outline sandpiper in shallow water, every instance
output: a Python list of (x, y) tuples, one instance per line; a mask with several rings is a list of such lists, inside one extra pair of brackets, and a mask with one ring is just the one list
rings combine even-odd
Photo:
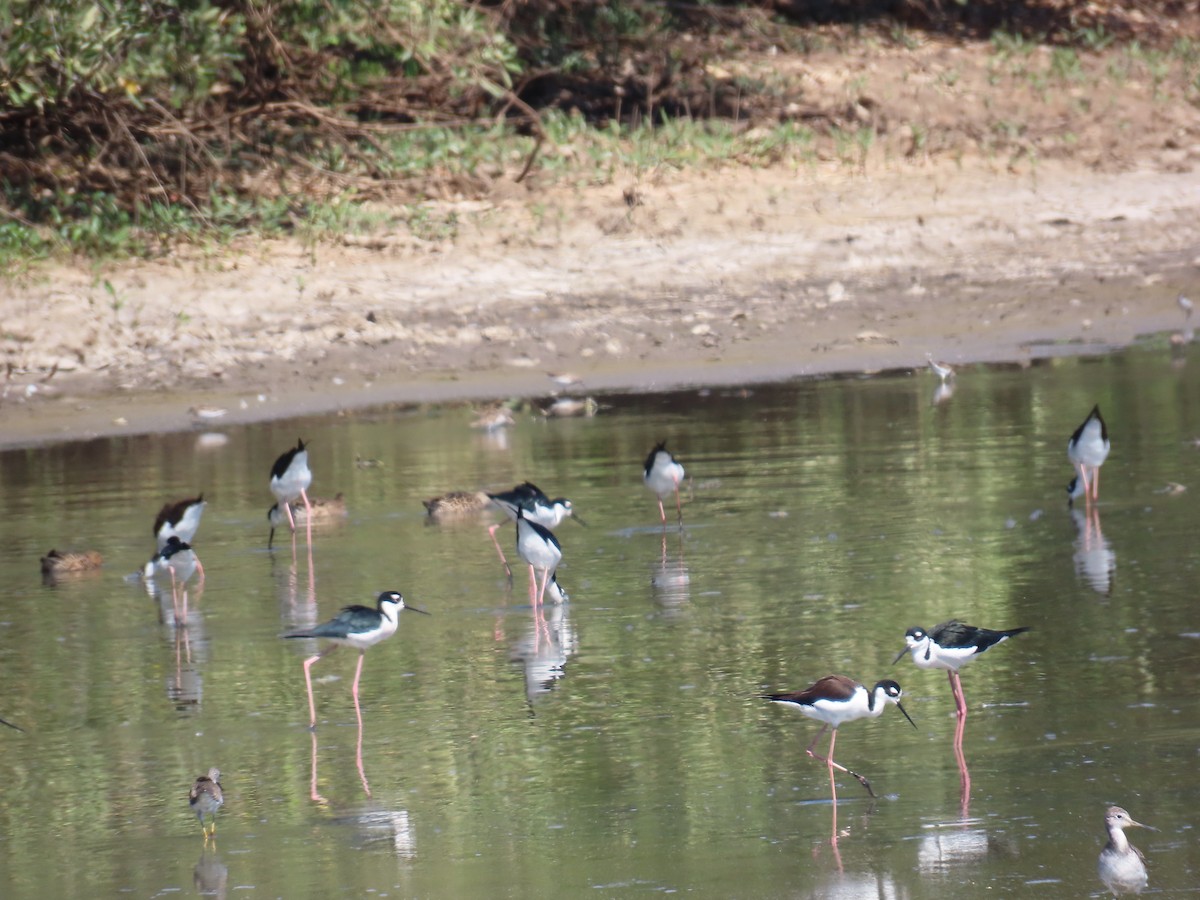
[(1108, 835), (1108, 841), (1100, 854), (1098, 862), (1098, 874), (1100, 878), (1114, 895), (1139, 893), (1148, 885), (1148, 875), (1143, 854), (1129, 842), (1124, 832), (1130, 827), (1152, 828), (1135, 821), (1122, 807), (1112, 806), (1106, 810), (1105, 823)]

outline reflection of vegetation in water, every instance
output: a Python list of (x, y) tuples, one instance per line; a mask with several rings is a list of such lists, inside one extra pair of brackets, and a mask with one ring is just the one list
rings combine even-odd
[[(766, 709), (751, 698), (764, 687), (801, 687), (827, 672), (898, 679), (920, 731), (909, 736), (885, 720), (845, 730), (838, 758), (865, 771), (904, 808), (864, 821), (857, 806), (846, 810), (854, 848), (901, 881), (912, 868), (906, 837), (959, 803), (950, 745), (953, 708), (944, 677), (892, 662), (907, 627), (959, 616), (982, 626), (1033, 626), (963, 674), (972, 714), (966, 738), (982, 815), (1028, 818), (1035, 790), (1056, 799), (1035, 814), (1045, 827), (1066, 828), (1095, 785), (1073, 774), (1086, 756), (1098, 778), (1131, 777), (1133, 752), (1112, 733), (1132, 729), (1160, 749), (1154, 778), (1182, 778), (1195, 753), (1177, 753), (1181, 722), (1160, 703), (1165, 684), (1189, 688), (1200, 675), (1182, 624), (1193, 600), (1183, 560), (1195, 532), (1187, 501), (1148, 492), (1195, 461), (1190, 441), (1200, 430), (1195, 369), (1167, 370), (1162, 352), (1137, 351), (1101, 360), (1055, 360), (1027, 368), (961, 369), (953, 398), (933, 406), (933, 375), (836, 379), (736, 390), (606, 398), (614, 407), (593, 418), (544, 422), (523, 417), (502, 437), (471, 432), (467, 408), (386, 410), (230, 430), (231, 443), (211, 457), (194, 449), (194, 434), (114, 439), (0, 455), (1, 690), (5, 715), (37, 738), (12, 733), (0, 758), (0, 822), (18, 895), (72, 896), (74, 883), (162, 884), (159, 843), (195, 831), (184, 797), (198, 767), (220, 764), (227, 793), (219, 846), (261, 848), (224, 857), (237, 881), (285, 894), (395, 884), (395, 859), (362, 851), (335, 822), (370, 813), (354, 765), (356, 731), (349, 694), (355, 654), (335, 653), (318, 699), (317, 778), (332, 813), (308, 801), (311, 753), (299, 649), (277, 638), (309, 606), (303, 545), (294, 575), (288, 548), (265, 554), (269, 462), (300, 435), (309, 443), (317, 496), (346, 492), (350, 522), (316, 535), (315, 619), (391, 586), (431, 612), (376, 649), (363, 674), (364, 765), (380, 810), (406, 809), (421, 857), (468, 861), (412, 869), (413, 893), (464, 897), (491, 878), (522, 885), (606, 878), (635, 867), (648, 879), (692, 885), (697, 865), (712, 878), (807, 885), (820, 869), (788, 869), (776, 843), (822, 837), (827, 809), (803, 804), (825, 790), (824, 771), (801, 754), (816, 725)], [(428, 527), (419, 500), (451, 489), (506, 488), (525, 478), (573, 501), (590, 526), (561, 525), (573, 647), (554, 686), (531, 705), (517, 653), (536, 633), (520, 570), (511, 595), (481, 523)], [(189, 652), (202, 688), (195, 708), (181, 716), (169, 696), (178, 648), (142, 592), (118, 579), (145, 561), (153, 515), (161, 501), (202, 488), (211, 502), (196, 541), (208, 573)], [(1075, 525), (1065, 511), (1066, 437), (1095, 401), (1109, 420), (1114, 452), (1103, 469), (1100, 517), (1120, 562), (1115, 591), (1104, 598), (1074, 572)], [(665, 437), (688, 469), (682, 540), (669, 528), (666, 555), (691, 578), (684, 601), (667, 609), (650, 583), (663, 553), (654, 503), (638, 472), (648, 446)], [(111, 562), (102, 581), (38, 589), (36, 556), (71, 538), (95, 544)], [(35, 852), (51, 835), (91, 849), (84, 864), (39, 865)], [(1008, 869), (1029, 873), (1062, 852), (1031, 843)], [(117, 770), (122, 790), (96, 794), (88, 786)], [(1161, 796), (1155, 813), (1169, 820), (1187, 800)], [(362, 470), (355, 458), (380, 458), (382, 466)]]

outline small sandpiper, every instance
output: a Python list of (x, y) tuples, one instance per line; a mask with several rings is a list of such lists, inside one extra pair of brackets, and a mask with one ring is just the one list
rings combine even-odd
[[(207, 775), (202, 775), (197, 778), (189, 793), (189, 806), (196, 815), (202, 827), (206, 842), (210, 836), (215, 837), (216, 829), (216, 813), (223, 803), (223, 792), (219, 781), (221, 773), (218, 768), (214, 767), (208, 771)], [(207, 815), (211, 816), (211, 832), (205, 825), (204, 818)]]
[(1138, 894), (1148, 885), (1148, 876), (1143, 854), (1129, 842), (1124, 832), (1128, 827), (1139, 827), (1156, 830), (1133, 820), (1127, 811), (1121, 807), (1111, 806), (1106, 810), (1105, 823), (1108, 834), (1108, 840), (1099, 857), (1098, 864), (1098, 876), (1115, 896), (1126, 893)]

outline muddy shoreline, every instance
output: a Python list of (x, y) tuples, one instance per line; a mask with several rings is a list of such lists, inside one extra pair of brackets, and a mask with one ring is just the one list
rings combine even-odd
[[(497, 197), (471, 215), (452, 244), (425, 245), (398, 234), (316, 248), (276, 243), (243, 246), (216, 258), (193, 255), (113, 267), (100, 278), (85, 268), (44, 271), (10, 288), (0, 306), (5, 321), (4, 358), (12, 365), (0, 411), (0, 447), (229, 424), (395, 403), (442, 403), (547, 396), (554, 386), (545, 373), (571, 371), (584, 380), (583, 394), (758, 382), (810, 375), (922, 367), (927, 353), (953, 363), (1025, 361), (1047, 355), (1105, 352), (1147, 334), (1181, 329), (1178, 293), (1200, 294), (1200, 175), (1189, 171), (1101, 173), (1066, 164), (1018, 173), (982, 164), (974, 167), (901, 167), (864, 176), (775, 170), (678, 173), (640, 187), (639, 204), (631, 209), (619, 184), (538, 197), (554, 204), (553, 229), (524, 196)], [(227, 409), (220, 419), (203, 420), (188, 411), (200, 405)]]

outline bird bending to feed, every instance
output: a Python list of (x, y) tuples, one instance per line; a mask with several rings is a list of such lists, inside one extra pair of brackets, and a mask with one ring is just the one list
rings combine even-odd
[(1098, 864), (1098, 875), (1114, 896), (1124, 893), (1139, 893), (1148, 885), (1148, 876), (1143, 854), (1129, 842), (1124, 832), (1129, 827), (1153, 828), (1134, 821), (1128, 812), (1120, 807), (1112, 806), (1107, 809), (1105, 818), (1108, 840), (1099, 857)]
[[(295, 508), (292, 513), (296, 524), (305, 523), (306, 525), (326, 523), (347, 517), (347, 511), (344, 494), (340, 492), (332, 498), (309, 498), (309, 506), (304, 508)], [(275, 530), (286, 524), (287, 520), (278, 503), (268, 510), (267, 517), (270, 527), (268, 548), (272, 547)]]
[(462, 518), (466, 518), (477, 515), (490, 507), (492, 503), (491, 497), (484, 491), (453, 491), (442, 495), (422, 501), (430, 520), (441, 522)]
[(311, 505), (307, 495), (307, 490), (312, 481), (312, 475), (308, 463), (308, 452), (303, 440), (299, 439), (296, 447), (290, 449), (280, 456), (272, 466), (270, 481), (270, 488), (278, 504), (283, 508), (292, 533), (296, 530), (295, 518), (293, 514), (292, 503), (301, 498), (309, 515), (307, 521), (307, 538), (311, 546)]
[[(197, 778), (189, 793), (189, 805), (201, 824), (206, 841), (211, 836), (215, 836), (216, 830), (216, 813), (223, 803), (223, 792), (219, 781), (221, 772), (213, 766), (206, 775), (202, 775)], [(205, 825), (204, 819), (206, 815), (211, 816), (211, 832)]]
[[(535, 607), (543, 602), (548, 585), (554, 577), (557, 568), (562, 558), (561, 545), (553, 533), (546, 527), (526, 516), (524, 508), (518, 508), (516, 522), (517, 550), (521, 558), (530, 566), (530, 601)], [(540, 585), (536, 572), (541, 572)]]
[[(181, 542), (189, 544), (193, 541), (207, 503), (200, 494), (196, 497), (165, 503), (155, 518), (153, 529), (157, 551), (161, 553), (171, 536), (177, 536)], [(149, 579), (155, 576), (155, 556), (148, 561), (143, 570), (143, 577)], [(205, 579), (203, 568), (197, 558), (197, 569), (201, 580)]]
[(927, 359), (929, 367), (937, 374), (943, 383), (955, 377), (955, 371), (950, 365), (936, 361), (931, 355), (927, 354)]
[[(180, 540), (179, 536), (171, 535), (162, 549), (147, 565), (147, 570), (153, 574), (166, 571), (171, 575), (173, 607), (175, 611), (177, 624), (186, 625), (188, 600), (186, 583), (198, 569), (198, 561), (190, 545)], [(180, 592), (182, 588), (182, 606), (180, 602)]]
[[(916, 729), (915, 724), (900, 702), (902, 691), (898, 683), (890, 680), (881, 680), (870, 690), (847, 676), (829, 674), (802, 691), (761, 695), (761, 698), (797, 709), (803, 714), (825, 724), (805, 751), (809, 756), (819, 761), (827, 763), (831, 787), (835, 791), (833, 769), (837, 769), (852, 776), (861, 783), (872, 797), (876, 796), (867, 778), (836, 763), (833, 758), (837, 729), (843, 723), (863, 718), (880, 716), (888, 703), (894, 703)], [(813, 750), (825, 731), (832, 727), (828, 756), (818, 756)]]
[(645, 484), (658, 498), (662, 523), (667, 524), (663, 500), (673, 492), (676, 500), (679, 522), (682, 526), (682, 516), (679, 486), (685, 475), (685, 469), (666, 448), (666, 441), (660, 441), (651, 450), (645, 461), (643, 479)]
[[(576, 515), (571, 501), (563, 497), (551, 499), (533, 483), (527, 481), (516, 486), (510, 491), (487, 495), (490, 501), (503, 510), (509, 519), (515, 521), (521, 511), (527, 520), (548, 529), (557, 528), (566, 518), (572, 518), (582, 525), (586, 525), (582, 518)], [(494, 532), (504, 523), (497, 523), (487, 529), (505, 567), (508, 578), (512, 577), (511, 570)]]
[(950, 620), (936, 626), (929, 632), (919, 626), (910, 627), (905, 634), (906, 648), (899, 653), (892, 664), (897, 663), (906, 653), (910, 653), (914, 662), (920, 669), (947, 669), (959, 719), (966, 719), (967, 709), (958, 670), (987, 650), (1013, 636), (1029, 630), (1026, 626), (1007, 630), (994, 630), (972, 626), (956, 620)]
[(504, 406), (496, 406), (480, 412), (470, 425), (471, 428), (488, 432), (494, 432), (515, 425), (515, 419), (509, 409)]
[(358, 605), (347, 606), (333, 619), (309, 629), (295, 631), (282, 635), (286, 639), (317, 638), (331, 640), (331, 645), (304, 661), (304, 668), (312, 728), (316, 726), (315, 705), (312, 690), (310, 668), (320, 659), (341, 645), (357, 648), (360, 653), (352, 689), (356, 711), (359, 711), (358, 688), (366, 649), (393, 635), (397, 631), (399, 613), (406, 610), (429, 615), (425, 610), (407, 605), (399, 592), (387, 591), (380, 594), (375, 608)]
[(1110, 452), (1110, 443), (1105, 422), (1101, 415), (1098, 405), (1095, 405), (1085, 420), (1075, 431), (1069, 439), (1067, 451), (1068, 458), (1082, 483), (1084, 496), (1089, 501), (1098, 499), (1098, 482), (1099, 470)]
[(51, 577), (59, 575), (80, 573), (99, 569), (103, 563), (103, 556), (98, 551), (89, 551), (77, 553), (61, 553), (54, 548), (40, 559), (42, 574), (47, 577)]

